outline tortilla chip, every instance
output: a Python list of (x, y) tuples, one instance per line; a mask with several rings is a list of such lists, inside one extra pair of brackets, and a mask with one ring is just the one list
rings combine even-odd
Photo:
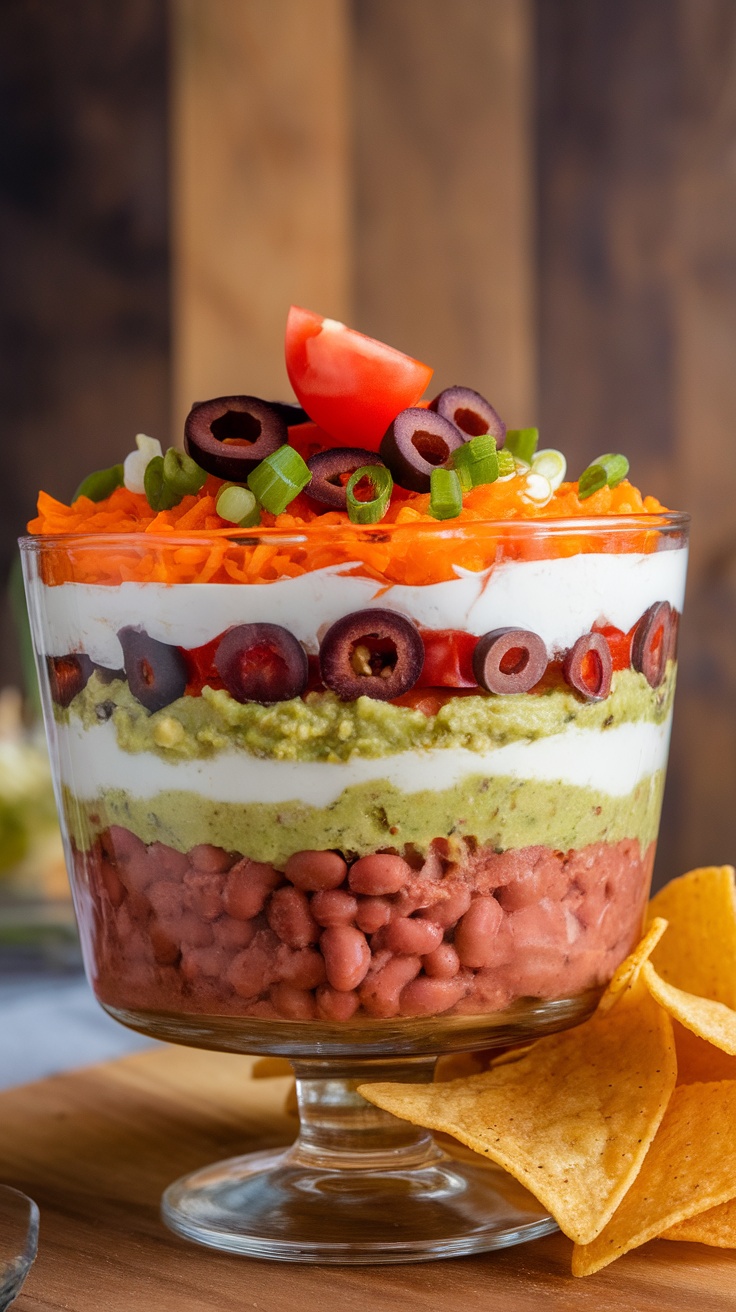
[(728, 1201), (672, 1226), (659, 1237), (666, 1239), (702, 1243), (712, 1246), (728, 1248), (736, 1247), (736, 1197)]
[(660, 916), (669, 922), (668, 932), (652, 954), (652, 964), (664, 981), (686, 991), (736, 1009), (736, 896), (733, 867), (725, 866), (696, 869), (671, 882), (654, 897), (649, 905), (649, 919)]
[(598, 1004), (598, 1013), (605, 1013), (621, 998), (627, 989), (635, 985), (644, 964), (649, 959), (668, 927), (667, 919), (660, 917), (651, 917), (646, 933), (632, 951), (616, 970)]
[(736, 1057), (723, 1052), (676, 1021), (672, 1021), (678, 1070), (677, 1084), (704, 1083), (727, 1079), (736, 1080)]
[(255, 1062), (251, 1072), (251, 1078), (257, 1079), (276, 1078), (293, 1075), (293, 1068), (291, 1064), (286, 1058), (275, 1056), (259, 1057)]
[(365, 1099), (409, 1122), (451, 1135), (476, 1152), (496, 1162), (529, 1189), (550, 1212), (566, 1234), (584, 1245), (603, 1229), (637, 1175), (664, 1114), (675, 1083), (676, 1067), (671, 1021), (639, 981), (620, 995), (617, 1005), (574, 1028), (542, 1039), (516, 1061), (497, 1066), (483, 1074), (436, 1085), (372, 1084), (359, 1087)]
[(736, 1055), (736, 1012), (722, 1003), (687, 992), (665, 982), (658, 974), (650, 962), (645, 962), (642, 971), (642, 978), (649, 991), (670, 1016), (694, 1034), (728, 1054)]
[(736, 1115), (736, 1082), (723, 1082), (681, 1086), (676, 1089), (642, 1167), (616, 1212), (603, 1230), (592, 1242), (576, 1247), (573, 1253), (572, 1272), (578, 1276), (592, 1274), (623, 1254), (670, 1229), (674, 1225), (736, 1196), (736, 1137), (733, 1132)]
[(487, 1053), (459, 1052), (441, 1055), (438, 1059), (434, 1071), (434, 1082), (444, 1082), (470, 1075), (479, 1074), (487, 1068), (488, 1064)]

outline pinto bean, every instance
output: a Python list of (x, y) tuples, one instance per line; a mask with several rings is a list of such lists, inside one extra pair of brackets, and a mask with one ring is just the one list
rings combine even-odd
[(358, 901), (358, 908), (356, 916), (356, 923), (360, 929), (369, 934), (374, 933), (389, 923), (392, 915), (392, 904), (380, 897), (360, 897)]
[(246, 999), (255, 999), (269, 987), (274, 979), (274, 963), (278, 942), (273, 934), (268, 931), (261, 931), (256, 934), (251, 945), (234, 957), (226, 973), (226, 979), (238, 995)]
[(317, 1010), (316, 1003), (312, 993), (285, 982), (281, 982), (272, 986), (268, 996), (280, 1017), (297, 1021), (309, 1021), (316, 1018)]
[(224, 879), (222, 874), (194, 870), (187, 873), (184, 878), (184, 905), (195, 914), (208, 921), (215, 920), (223, 911), (223, 893)]
[(462, 978), (448, 979), (429, 978), (424, 975), (410, 982), (402, 991), (400, 998), (400, 1015), (405, 1016), (426, 1016), (444, 1013), (461, 1000), (467, 990), (466, 982)]
[(148, 856), (156, 868), (157, 877), (176, 881), (182, 879), (189, 866), (188, 856), (165, 844), (155, 842), (148, 847)]
[(312, 892), (335, 889), (344, 882), (347, 874), (347, 864), (339, 854), (330, 850), (305, 850), (292, 854), (286, 862), (285, 875), (292, 884), (305, 891)]
[(496, 955), (494, 941), (503, 920), (503, 911), (493, 896), (477, 896), (471, 903), (470, 907), (460, 921), (455, 932), (454, 943), (461, 965), (476, 968), (492, 965)]
[(108, 861), (103, 858), (99, 866), (99, 877), (113, 907), (118, 908), (126, 897), (126, 890), (118, 875), (116, 868)]
[(191, 849), (188, 854), (190, 863), (195, 869), (211, 873), (225, 873), (234, 865), (234, 857), (222, 848), (211, 844), (201, 844)]
[(351, 1019), (359, 1007), (360, 1001), (356, 991), (338, 991), (328, 985), (323, 985), (317, 989), (316, 998), (318, 1015), (323, 1019), (334, 1022), (345, 1022)]
[(227, 876), (223, 893), (223, 906), (230, 916), (238, 920), (250, 920), (262, 910), (269, 895), (280, 883), (280, 875), (268, 864), (252, 861), (247, 856), (231, 868)]
[(315, 892), (310, 900), (310, 908), (313, 915), (318, 924), (326, 928), (337, 924), (349, 924), (354, 921), (358, 908), (358, 901), (353, 895), (341, 889), (327, 889), (322, 891)]
[(241, 921), (224, 916), (212, 924), (214, 942), (227, 950), (243, 949), (251, 944), (256, 932), (256, 924), (253, 920), (249, 921)]
[(432, 951), (423, 957), (423, 967), (427, 976), (438, 979), (447, 980), (454, 978), (457, 974), (460, 967), (460, 961), (456, 950), (452, 944), (442, 942)]
[(319, 927), (311, 913), (307, 896), (303, 891), (292, 886), (287, 886), (278, 889), (271, 895), (266, 912), (268, 922), (271, 928), (283, 942), (294, 948), (304, 948), (318, 940), (320, 933)]
[(275, 967), (279, 981), (284, 981), (302, 989), (313, 989), (325, 982), (326, 978), (325, 962), (320, 952), (312, 948), (292, 949), (283, 943), (277, 951)]
[(429, 953), (442, 942), (443, 934), (442, 928), (430, 920), (402, 917), (391, 921), (383, 932), (383, 945), (395, 953), (409, 955), (415, 954), (422, 955)]
[(185, 911), (175, 923), (177, 936), (181, 945), (193, 948), (202, 948), (210, 946), (213, 942), (213, 935), (211, 925), (193, 913)]
[(399, 856), (388, 854), (375, 853), (358, 859), (351, 868), (349, 876), (349, 884), (352, 891), (359, 894), (374, 895), (396, 894), (412, 878), (412, 868)]
[(153, 921), (149, 928), (149, 939), (155, 960), (159, 965), (174, 965), (179, 961), (180, 949), (175, 933), (172, 934), (165, 923)]
[(467, 886), (461, 886), (449, 894), (446, 898), (419, 912), (420, 916), (428, 918), (444, 928), (450, 928), (455, 926), (457, 922), (469, 908), (471, 901), (471, 892)]
[(160, 918), (174, 919), (179, 917), (183, 910), (183, 888), (180, 884), (161, 879), (149, 886), (146, 895), (153, 915)]
[(421, 970), (421, 959), (417, 956), (395, 956), (390, 958), (382, 968), (375, 972), (371, 971), (363, 983), (359, 991), (360, 1000), (366, 1012), (372, 1017), (386, 1019), (396, 1016), (400, 1010), (400, 995), (402, 990)]
[(339, 925), (324, 930), (320, 938), (320, 947), (324, 959), (328, 982), (335, 989), (345, 992), (355, 989), (364, 979), (370, 966), (371, 952), (365, 937), (361, 931), (351, 926)]
[(202, 979), (221, 979), (225, 972), (228, 962), (227, 953), (220, 947), (214, 946), (203, 948), (184, 949), (180, 968), (182, 975), (191, 983), (195, 983)]

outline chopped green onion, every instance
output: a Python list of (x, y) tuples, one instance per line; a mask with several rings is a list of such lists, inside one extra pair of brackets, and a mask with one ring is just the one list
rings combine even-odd
[[(393, 479), (388, 469), (382, 466), (365, 465), (355, 470), (346, 484), (346, 496), (347, 512), (351, 522), (362, 524), (371, 524), (379, 522), (385, 514), (389, 503), (393, 486)], [(355, 496), (355, 490), (362, 479), (367, 479), (373, 487), (373, 497), (368, 500), (361, 500)]]
[(457, 517), (462, 509), (462, 490), (459, 477), (455, 470), (438, 467), (432, 470), (431, 479), (429, 512), (435, 519), (443, 520)]
[(530, 466), (538, 445), (539, 433), (537, 428), (525, 428), (517, 430), (507, 430), (505, 437), (504, 449), (510, 451), (512, 455)]
[(516, 464), (512, 453), (503, 449), (497, 455), (499, 473), (498, 475), (500, 479), (506, 479), (515, 476), (516, 472)]
[(475, 436), (452, 452), (452, 460), (453, 466), (458, 475), (463, 491), (468, 491), (473, 487), (494, 482), (498, 478), (499, 468), (495, 437), (489, 434)]
[(169, 509), (178, 504), (181, 498), (167, 486), (164, 476), (164, 456), (155, 456), (146, 466), (144, 474), (144, 491), (150, 507), (157, 512)]
[(241, 527), (252, 527), (260, 524), (260, 510), (255, 496), (252, 491), (245, 487), (235, 484), (230, 484), (223, 487), (218, 494), (216, 502), (216, 510), (218, 515), (225, 520)]
[(586, 499), (605, 486), (612, 488), (616, 487), (627, 475), (629, 468), (629, 462), (624, 455), (610, 453), (599, 457), (584, 470), (578, 481), (578, 496), (580, 500)]
[(565, 478), (567, 466), (565, 456), (557, 449), (544, 449), (536, 453), (532, 461), (531, 468), (532, 473), (537, 473), (548, 479), (553, 490), (557, 489)]
[(248, 477), (247, 484), (263, 507), (271, 513), (277, 515), (283, 512), (290, 503), (311, 481), (311, 472), (305, 462), (295, 449), (285, 443), (258, 464)]
[(553, 491), (550, 481), (541, 473), (531, 472), (527, 477), (522, 495), (524, 499), (539, 505), (545, 505), (552, 499)]
[(124, 480), (124, 469), (122, 464), (117, 464), (109, 468), (93, 472), (86, 477), (81, 483), (74, 494), (73, 501), (83, 496), (94, 502), (98, 502), (108, 497), (116, 489), (123, 486)]
[(196, 495), (204, 485), (208, 474), (187, 454), (175, 448), (169, 448), (164, 457), (163, 474), (164, 480), (169, 490), (181, 500), (185, 495)]

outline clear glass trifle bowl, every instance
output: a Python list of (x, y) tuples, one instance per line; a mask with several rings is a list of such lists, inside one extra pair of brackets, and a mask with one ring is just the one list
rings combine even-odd
[(205, 1244), (262, 1257), (325, 1262), (411, 1261), (502, 1247), (555, 1228), (537, 1201), (504, 1173), (467, 1154), (451, 1156), (426, 1133), (367, 1105), (356, 1089), (371, 1079), (430, 1080), (438, 1055), (516, 1044), (581, 1021), (640, 934), (650, 882), (665, 774), (687, 553), (687, 516), (664, 513), (583, 518), (304, 527), (301, 531), (238, 530), (207, 540), (187, 534), (51, 535), (23, 539), (21, 547), (59, 808), (88, 978), (101, 1005), (122, 1023), (160, 1039), (234, 1052), (286, 1056), (296, 1072), (301, 1128), (294, 1147), (223, 1162), (172, 1184), (164, 1198), (164, 1218), (176, 1231)]

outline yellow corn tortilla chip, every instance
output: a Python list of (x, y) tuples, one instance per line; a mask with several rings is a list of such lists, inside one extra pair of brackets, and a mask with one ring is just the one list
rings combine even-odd
[(732, 1131), (736, 1120), (736, 1082), (724, 1081), (718, 1083), (686, 1085), (676, 1089), (642, 1167), (616, 1212), (602, 1231), (593, 1241), (573, 1249), (572, 1274), (579, 1276), (593, 1274), (623, 1254), (670, 1229), (674, 1225), (736, 1196), (736, 1137)]
[(638, 1173), (663, 1116), (675, 1084), (676, 1068), (671, 1022), (641, 983), (633, 984), (615, 1006), (572, 1029), (541, 1039), (517, 1061), (500, 1065), (483, 1074), (436, 1085), (372, 1084), (359, 1087), (366, 1100), (412, 1123), (449, 1134), (473, 1150), (497, 1163), (527, 1187), (552, 1214), (565, 1234), (585, 1244), (603, 1229)]
[(650, 962), (645, 962), (642, 969), (642, 979), (652, 995), (673, 1019), (696, 1035), (728, 1054), (736, 1055), (736, 1012), (722, 1003), (690, 993), (669, 984), (660, 977)]
[(291, 1064), (286, 1058), (275, 1056), (264, 1056), (256, 1060), (251, 1071), (251, 1078), (258, 1079), (277, 1078), (293, 1075), (293, 1068)]
[(664, 1232), (660, 1237), (673, 1240), (703, 1243), (712, 1246), (730, 1248), (736, 1247), (736, 1197), (727, 1201), (686, 1220), (679, 1222)]
[(664, 917), (669, 923), (668, 931), (651, 955), (652, 964), (664, 981), (690, 993), (736, 1008), (736, 896), (733, 867), (725, 866), (696, 869), (671, 882), (652, 899), (649, 905), (649, 919)]
[(652, 917), (646, 932), (634, 949), (616, 970), (598, 1004), (598, 1013), (605, 1013), (624, 995), (627, 989), (635, 985), (643, 966), (653, 953), (668, 927), (667, 919), (660, 917)]
[(677, 1085), (730, 1079), (736, 1080), (736, 1057), (722, 1051), (698, 1036), (677, 1021), (673, 1021), (673, 1030), (678, 1070)]

